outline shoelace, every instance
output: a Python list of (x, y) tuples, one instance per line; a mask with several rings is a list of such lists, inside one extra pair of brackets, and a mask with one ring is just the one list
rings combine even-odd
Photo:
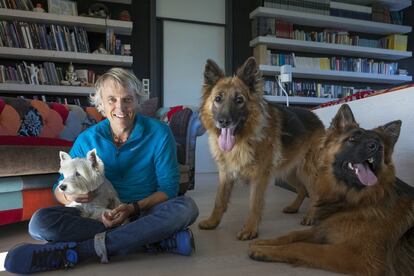
[(163, 242), (164, 247), (165, 245), (165, 250), (169, 251), (170, 250), (176, 249), (177, 247), (177, 243), (176, 238), (174, 235), (173, 237), (168, 239), (164, 241)]
[(73, 266), (73, 264), (68, 261), (66, 257), (66, 254), (67, 246), (64, 247), (60, 249), (53, 248), (47, 249), (46, 249), (39, 251), (33, 253), (31, 267), (34, 268), (34, 267), (39, 269), (44, 270), (52, 268), (61, 268), (61, 267), (65, 268), (65, 269)]

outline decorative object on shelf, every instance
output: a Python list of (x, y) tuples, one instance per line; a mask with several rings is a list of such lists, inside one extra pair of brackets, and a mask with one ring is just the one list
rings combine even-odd
[(43, 8), (41, 3), (36, 3), (35, 9), (34, 7), (33, 10), (35, 12), (45, 12), (44, 8)]
[(131, 21), (131, 17), (129, 12), (128, 10), (124, 10), (120, 12), (118, 16), (119, 20), (126, 21)]
[(94, 17), (105, 18), (110, 18), (110, 12), (106, 5), (105, 5), (101, 3), (95, 3), (90, 6), (88, 10), (88, 16)]
[(38, 75), (39, 69), (40, 68), (36, 67), (32, 62), (29, 67), (23, 60), (23, 62), (24, 66), (29, 70), (30, 74), (30, 84), (39, 84)]
[(80, 85), (81, 82), (77, 80), (77, 75), (73, 66), (72, 61), (69, 65), (65, 75), (65, 80), (63, 80), (62, 79), (61, 84), (66, 85), (71, 85), (76, 86)]
[(121, 55), (127, 56), (131, 56), (131, 45), (129, 44), (123, 44), (122, 47), (121, 51)]
[(68, 0), (48, 0), (48, 12), (51, 13), (63, 15), (77, 16), (78, 14), (76, 1)]
[(104, 44), (101, 42), (98, 46), (98, 48), (91, 53), (95, 54), (108, 54), (108, 52), (105, 48)]
[(80, 85), (83, 86), (90, 86), (88, 80), (88, 70), (86, 69), (77, 69), (79, 70), (75, 70), (76, 76), (77, 76), (77, 80), (80, 81)]

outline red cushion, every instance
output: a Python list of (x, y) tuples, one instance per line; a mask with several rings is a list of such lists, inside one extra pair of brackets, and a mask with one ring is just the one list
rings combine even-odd
[(55, 138), (40, 137), (30, 136), (0, 136), (0, 145), (17, 145), (38, 146), (66, 146), (71, 147), (73, 143), (73, 142), (61, 139)]
[(6, 210), (0, 211), (0, 225), (4, 225), (16, 222), (18, 222), (22, 221), (23, 209), (9, 209), (11, 210)]
[(57, 103), (51, 103), (50, 105), (52, 109), (56, 111), (62, 118), (63, 122), (63, 124), (65, 124), (68, 116), (69, 111), (68, 110), (65, 105)]
[(5, 104), (4, 100), (0, 98), (0, 114), (1, 114), (5, 105)]

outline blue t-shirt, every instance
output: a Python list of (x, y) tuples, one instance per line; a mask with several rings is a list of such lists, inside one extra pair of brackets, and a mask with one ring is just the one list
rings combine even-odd
[[(169, 127), (163, 123), (157, 120), (140, 115), (137, 115), (134, 128), (127, 141), (121, 147), (117, 148), (113, 142), (112, 135), (110, 128), (109, 120), (107, 119), (87, 129), (79, 135), (69, 153), (72, 158), (79, 157), (83, 158), (86, 157), (87, 152), (95, 148), (99, 157), (103, 162), (105, 166), (105, 176), (112, 184), (118, 193), (120, 200), (125, 203), (140, 200), (147, 197), (157, 191), (162, 191), (170, 198), (176, 197), (179, 189), (179, 170), (176, 152), (176, 146), (174, 138)], [(62, 178), (62, 175), (53, 187), (53, 190), (57, 187), (58, 183)]]

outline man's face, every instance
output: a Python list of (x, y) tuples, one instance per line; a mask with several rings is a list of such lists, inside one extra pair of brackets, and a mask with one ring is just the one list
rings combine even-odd
[(138, 103), (136, 96), (133, 92), (129, 91), (117, 83), (110, 79), (108, 79), (105, 83), (101, 91), (102, 101), (102, 106), (106, 117), (109, 119), (112, 129), (116, 129), (119, 130), (127, 128), (132, 128), (137, 109)]

